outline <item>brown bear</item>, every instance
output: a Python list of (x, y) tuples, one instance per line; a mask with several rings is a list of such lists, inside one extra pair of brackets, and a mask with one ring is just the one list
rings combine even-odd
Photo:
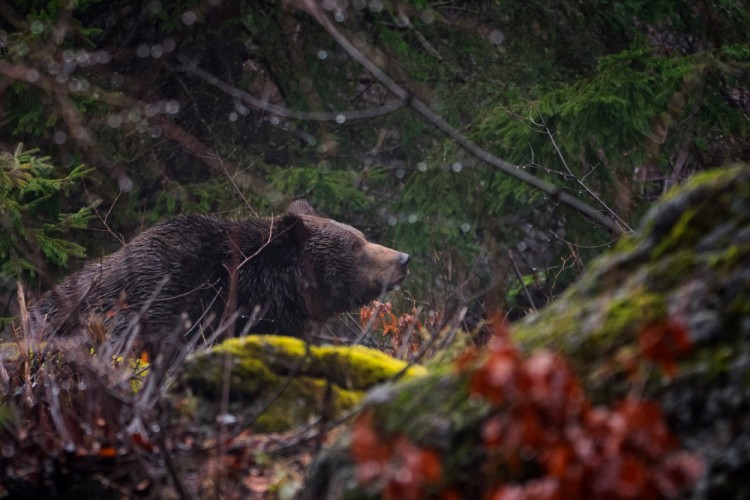
[(316, 215), (306, 201), (295, 201), (282, 216), (231, 221), (215, 216), (183, 215), (168, 219), (141, 234), (115, 253), (98, 260), (91, 261), (41, 298), (35, 312), (36, 320), (46, 335), (92, 332), (95, 322), (114, 338), (138, 324), (140, 332), (160, 337), (170, 333), (186, 336), (199, 331), (204, 335), (229, 321), (236, 326), (230, 334), (273, 333), (301, 336), (309, 323), (321, 323), (336, 314), (359, 307), (399, 285), (406, 277), (410, 255), (367, 241), (361, 232), (347, 225)]

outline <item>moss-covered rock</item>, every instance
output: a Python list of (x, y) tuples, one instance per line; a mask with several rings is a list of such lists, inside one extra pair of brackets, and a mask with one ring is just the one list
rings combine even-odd
[[(697, 491), (699, 498), (727, 494), (733, 498), (750, 496), (744, 472), (750, 469), (750, 287), (750, 168), (739, 165), (701, 174), (669, 193), (647, 214), (638, 232), (622, 239), (614, 250), (596, 261), (577, 284), (544, 311), (512, 327), (512, 335), (525, 349), (552, 348), (569, 358), (595, 402), (609, 403), (634, 388), (627, 378), (628, 360), (644, 349), (639, 342), (646, 328), (661, 324), (676, 324), (692, 339), (692, 354), (681, 359), (675, 376), (669, 377), (657, 368), (646, 372), (644, 394), (660, 401), (672, 429), (687, 447), (702, 456), (706, 471)], [(442, 373), (434, 372), (405, 386), (372, 393), (365, 406), (386, 435), (403, 435), (415, 444), (437, 450), (445, 459), (443, 471), (466, 486), (486, 481), (475, 453), (483, 443), (479, 424), (487, 416), (488, 408), (469, 395), (466, 371)], [(335, 491), (364, 497), (378, 495), (372, 484), (361, 485), (353, 465), (347, 436), (320, 457), (309, 476), (309, 498), (323, 498)]]
[[(359, 346), (312, 346), (299, 339), (281, 336), (261, 335), (227, 340), (211, 349), (194, 355), (186, 362), (175, 393), (195, 400), (184, 406), (193, 409), (205, 423), (214, 423), (219, 414), (225, 414), (225, 421), (252, 422), (254, 428), (264, 431), (282, 431), (304, 424), (321, 415), (331, 419), (359, 403), (366, 391), (378, 384), (391, 380), (403, 371), (405, 380), (425, 373), (425, 369), (418, 366), (408, 367), (406, 363), (390, 357), (381, 352)], [(222, 393), (229, 395), (228, 408), (221, 410)]]

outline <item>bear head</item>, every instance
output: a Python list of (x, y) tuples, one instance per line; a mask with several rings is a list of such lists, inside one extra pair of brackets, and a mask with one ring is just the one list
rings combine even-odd
[(317, 321), (322, 321), (338, 313), (361, 307), (382, 294), (399, 286), (408, 274), (409, 255), (381, 245), (367, 241), (362, 232), (346, 224), (318, 216), (306, 201), (295, 201), (288, 207), (287, 216), (299, 218), (292, 230), (301, 248), (301, 286), (308, 318)]

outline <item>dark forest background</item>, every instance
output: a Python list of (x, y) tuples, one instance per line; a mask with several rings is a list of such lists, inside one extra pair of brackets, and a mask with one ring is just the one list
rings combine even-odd
[[(106, 255), (158, 220), (176, 213), (220, 212), (231, 218), (282, 212), (290, 200), (306, 197), (321, 213), (363, 229), (369, 238), (412, 254), (412, 272), (397, 307), (455, 314), (467, 307), (468, 322), (501, 308), (516, 317), (543, 305), (578, 275), (583, 267), (631, 227), (665, 189), (697, 171), (749, 157), (750, 59), (748, 2), (739, 0), (655, 2), (651, 1), (365, 1), (87, 1), (4, 1), (0, 7), (0, 186), (1, 254), (6, 306), (19, 278), (32, 291), (43, 291), (85, 259)], [(617, 232), (462, 147), (455, 134), (511, 166), (554, 186), (611, 222)], [(399, 96), (344, 50), (343, 38), (405, 92)], [(320, 15), (330, 20), (340, 39), (318, 21)], [(453, 128), (453, 137), (437, 124), (436, 116)], [(435, 114), (425, 118), (414, 102)]]

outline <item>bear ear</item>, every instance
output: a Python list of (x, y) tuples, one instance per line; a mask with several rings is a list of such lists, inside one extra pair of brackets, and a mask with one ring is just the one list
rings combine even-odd
[(305, 200), (297, 200), (292, 202), (287, 209), (287, 213), (290, 214), (299, 216), (306, 215), (316, 215), (314, 210), (309, 203)]
[(309, 229), (304, 220), (299, 214), (290, 212), (284, 215), (282, 219), (281, 225), (288, 233), (289, 237), (299, 248), (303, 247), (311, 235), (310, 227)]

